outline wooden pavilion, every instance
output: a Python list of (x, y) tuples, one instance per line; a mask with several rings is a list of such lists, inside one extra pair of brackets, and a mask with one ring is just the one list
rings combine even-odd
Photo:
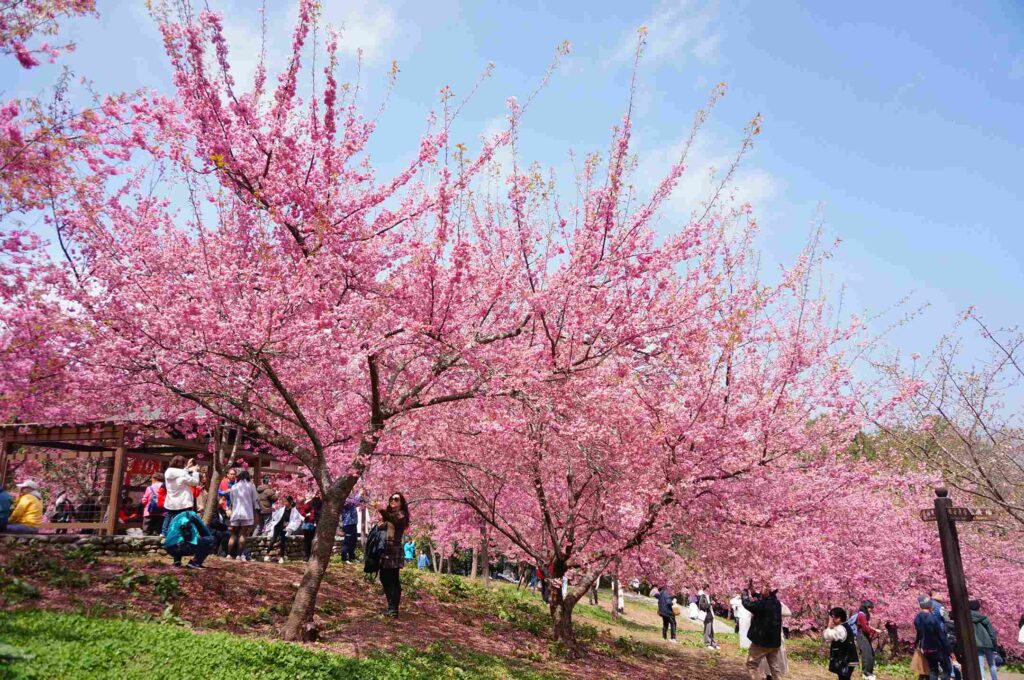
[[(185, 438), (174, 427), (108, 420), (79, 423), (17, 423), (0, 425), (0, 486), (7, 486), (9, 468), (12, 463), (28, 460), (46, 460), (53, 461), (90, 459), (99, 461), (106, 470), (102, 489), (98, 489), (106, 511), (94, 522), (43, 523), (40, 529), (76, 531), (88, 530), (110, 535), (115, 533), (125, 477), (130, 473), (148, 475), (165, 469), (171, 458), (179, 454), (209, 465), (211, 436)], [(253, 468), (257, 481), (264, 474), (296, 474), (302, 470), (301, 466), (276, 460), (266, 448), (239, 450), (239, 455)]]

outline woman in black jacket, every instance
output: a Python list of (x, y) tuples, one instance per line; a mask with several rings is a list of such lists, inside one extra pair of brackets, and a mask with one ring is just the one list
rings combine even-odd
[(397, 618), (401, 596), (401, 587), (399, 570), (404, 567), (403, 535), (409, 524), (409, 508), (403, 494), (396, 492), (390, 496), (386, 507), (378, 509), (382, 517), (378, 526), (386, 531), (386, 541), (381, 559), (380, 578), (388, 606), (387, 615)]

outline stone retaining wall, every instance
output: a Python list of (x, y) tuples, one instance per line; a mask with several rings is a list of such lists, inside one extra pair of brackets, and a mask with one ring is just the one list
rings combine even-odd
[[(134, 556), (167, 555), (162, 546), (162, 538), (158, 536), (111, 536), (64, 534), (37, 534), (35, 535), (0, 535), (0, 545), (7, 550), (16, 549), (18, 545), (42, 547), (57, 547), (65, 550), (85, 546), (91, 546), (99, 556)], [(246, 542), (253, 560), (263, 560), (271, 538), (263, 536), (250, 538)], [(301, 535), (286, 537), (286, 555), (288, 559), (303, 559), (303, 539)], [(342, 538), (335, 538), (334, 552), (341, 552)], [(272, 556), (279, 557), (279, 547), (275, 546)]]

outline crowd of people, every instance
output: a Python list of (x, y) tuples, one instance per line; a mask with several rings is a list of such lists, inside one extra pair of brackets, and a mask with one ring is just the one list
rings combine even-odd
[[(728, 614), (733, 620), (740, 648), (747, 651), (747, 670), (754, 680), (776, 680), (789, 674), (784, 640), (788, 633), (784, 620), (793, 614), (778, 598), (778, 591), (766, 583), (756, 591), (751, 584), (735, 594), (729, 602)], [(842, 607), (831, 608), (823, 632), (823, 639), (829, 643), (829, 670), (841, 680), (850, 680), (858, 668), (864, 680), (875, 680), (875, 656), (883, 641), (883, 630), (873, 623), (874, 602), (865, 599), (852, 614)], [(933, 591), (919, 599), (920, 610), (912, 622), (915, 632), (913, 670), (929, 680), (958, 680), (962, 677), (963, 647), (957, 639), (950, 611), (944, 606), (940, 593)], [(663, 638), (674, 643), (676, 639), (677, 618), (688, 611), (688, 618), (703, 626), (705, 647), (719, 649), (714, 636), (716, 599), (707, 592), (707, 586), (691, 594), (673, 595), (670, 585), (650, 589), (650, 596), (657, 599)], [(973, 635), (983, 676), (996, 680), (1003, 657), (995, 628), (981, 610), (981, 601), (971, 600), (969, 604)], [(1024, 616), (1020, 616), (1018, 638), (1024, 641)], [(885, 627), (892, 638), (896, 637), (896, 626), (888, 622)], [(634, 590), (640, 591), (639, 581), (634, 581)]]
[[(145, 534), (163, 536), (164, 546), (176, 566), (201, 570), (210, 554), (248, 562), (247, 538), (256, 533), (270, 537), (265, 559), (270, 561), (275, 547), (284, 563), (288, 536), (302, 536), (304, 559), (309, 560), (322, 508), (320, 497), (312, 493), (299, 504), (291, 495), (280, 496), (265, 477), (257, 488), (247, 468), (230, 468), (211, 499), (205, 476), (195, 462), (175, 455), (165, 471), (154, 474), (137, 503), (126, 494), (120, 503), (119, 522), (124, 525), (141, 520)], [(708, 586), (676, 595), (668, 584), (649, 589), (649, 595), (657, 600), (664, 640), (676, 642), (677, 620), (684, 615), (703, 627), (703, 645), (712, 650), (720, 649), (715, 637), (716, 612), (732, 617), (740, 648), (747, 651), (747, 669), (754, 680), (777, 680), (788, 674), (785, 619), (792, 614), (768, 582), (755, 590), (752, 583), (732, 596), (726, 607), (711, 594)], [(417, 553), (415, 541), (406, 537), (411, 515), (404, 495), (396, 492), (389, 497), (366, 547), (365, 571), (379, 573), (388, 616), (398, 616), (401, 599), (400, 570), (408, 564), (426, 570), (431, 564), (425, 552)], [(842, 607), (830, 608), (822, 636), (829, 645), (829, 669), (841, 680), (849, 680), (858, 668), (865, 680), (875, 680), (875, 657), (883, 631), (873, 623), (874, 602), (865, 599), (852, 614)], [(963, 646), (957, 638), (951, 614), (937, 591), (918, 599), (919, 611), (912, 622), (915, 630), (913, 670), (929, 680), (956, 680), (962, 677)], [(0, 488), (0, 533), (24, 534), (38, 533), (44, 517), (44, 500), (37, 482), (26, 480), (16, 485), (17, 498)], [(998, 635), (978, 600), (970, 600), (970, 615), (979, 664), (992, 680), (997, 680), (1002, 658)], [(97, 495), (86, 495), (76, 508), (65, 494), (57, 499), (50, 517), (55, 523), (98, 522), (100, 509)], [(355, 561), (358, 519), (364, 501), (357, 493), (345, 502), (340, 518), (343, 537), (340, 559), (345, 562)], [(542, 568), (537, 568), (530, 586), (539, 586), (545, 603), (549, 600), (550, 586)], [(885, 625), (894, 641), (897, 628), (890, 622)], [(209, 525), (201, 517), (214, 504)], [(624, 612), (622, 592), (615, 607)], [(640, 580), (632, 581), (633, 590), (641, 592)], [(1024, 620), (1021, 616), (1019, 637), (1024, 638)], [(562, 589), (567, 589), (569, 578), (562, 578)], [(590, 598), (596, 604), (596, 583)]]

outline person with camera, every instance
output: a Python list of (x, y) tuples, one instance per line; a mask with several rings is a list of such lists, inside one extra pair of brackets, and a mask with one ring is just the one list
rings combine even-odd
[(836, 674), (839, 680), (850, 680), (858, 662), (857, 646), (853, 629), (848, 622), (846, 610), (840, 607), (834, 607), (829, 612), (829, 622), (823, 633), (824, 640), (830, 643), (829, 662), (829, 671)]
[(760, 667), (762, 660), (767, 662), (772, 680), (777, 680), (785, 675), (781, 652), (783, 632), (782, 627), (783, 608), (777, 596), (777, 590), (772, 589), (767, 579), (759, 592), (752, 592), (752, 579), (742, 595), (742, 606), (750, 612), (751, 620), (748, 636), (751, 641), (746, 666), (752, 680), (759, 680), (761, 676)]
[(193, 509), (195, 500), (192, 488), (200, 485), (199, 469), (194, 459), (185, 460), (182, 455), (174, 455), (164, 475), (164, 484), (166, 491), (164, 506), (165, 512), (161, 534), (166, 535), (170, 523), (177, 514)]

